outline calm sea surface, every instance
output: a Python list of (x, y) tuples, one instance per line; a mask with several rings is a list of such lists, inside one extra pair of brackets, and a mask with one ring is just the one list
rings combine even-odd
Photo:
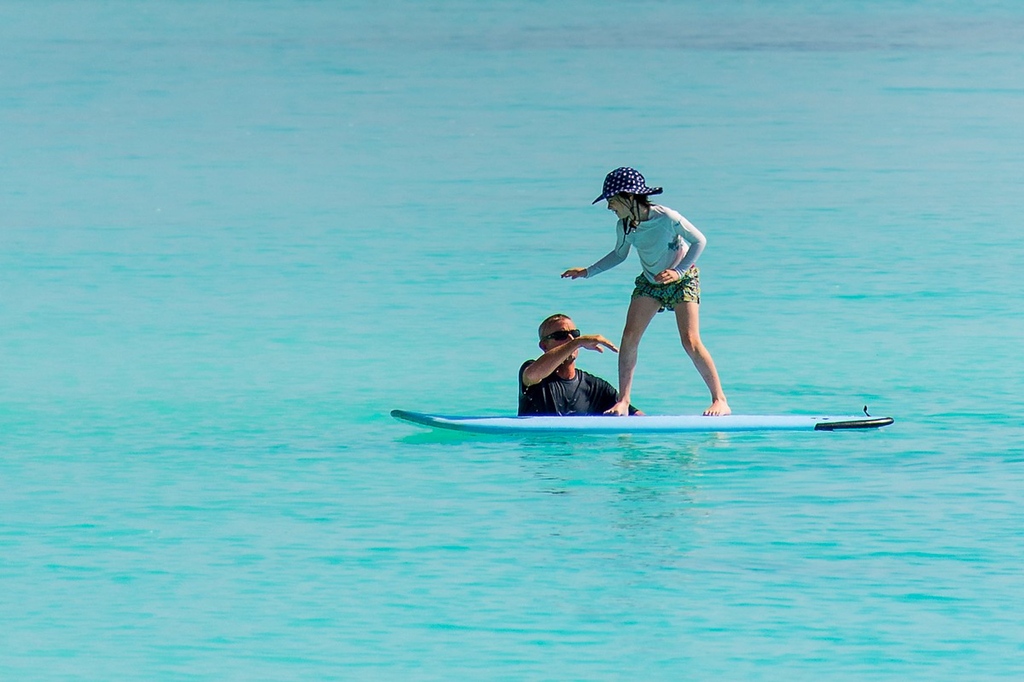
[[(1024, 9), (1017, 2), (635, 2), (142, 2), (3, 0), (0, 7), (0, 671), (2, 679), (484, 679), (905, 680), (1020, 679), (1024, 674), (1024, 533), (1024, 246)], [(592, 280), (561, 281), (562, 269), (590, 264), (612, 248), (614, 219), (592, 201), (611, 168), (637, 166), (710, 240), (702, 259), (702, 331), (737, 413), (859, 413), (895, 416), (896, 425), (877, 432), (514, 439), (444, 435), (394, 422), (389, 409), (505, 415), (515, 410), (516, 370), (536, 351), (535, 324), (554, 311), (570, 313), (584, 330), (618, 339), (637, 260)], [(643, 343), (633, 398), (648, 413), (698, 413), (709, 400), (668, 319), (656, 319)], [(615, 356), (586, 353), (582, 367), (614, 380)]]

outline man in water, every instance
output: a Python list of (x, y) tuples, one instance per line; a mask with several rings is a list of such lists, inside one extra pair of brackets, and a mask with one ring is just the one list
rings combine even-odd
[[(526, 361), (520, 368), (519, 416), (555, 415), (564, 416), (600, 415), (617, 403), (617, 390), (606, 381), (576, 368), (575, 363), (580, 347), (603, 353), (605, 348), (618, 353), (617, 347), (601, 335), (582, 335), (568, 315), (556, 314), (545, 319), (539, 326), (540, 347), (543, 353), (538, 359)], [(643, 414), (630, 405), (629, 414)]]

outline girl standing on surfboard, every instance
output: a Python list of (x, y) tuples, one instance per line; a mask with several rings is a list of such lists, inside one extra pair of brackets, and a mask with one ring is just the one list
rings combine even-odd
[(618, 402), (605, 413), (627, 415), (640, 340), (655, 314), (664, 310), (674, 310), (682, 344), (710, 391), (713, 403), (702, 414), (712, 416), (727, 415), (731, 412), (712, 358), (699, 337), (699, 307), (700, 295), (699, 272), (694, 264), (706, 245), (706, 238), (688, 220), (672, 209), (651, 203), (649, 197), (663, 192), (661, 187), (648, 187), (643, 176), (633, 168), (620, 167), (605, 177), (602, 194), (592, 203), (607, 200), (607, 208), (617, 215), (615, 248), (588, 268), (570, 268), (562, 274), (563, 278), (585, 278), (599, 274), (622, 263), (632, 247), (636, 247), (643, 271), (635, 280), (635, 286), (627, 313), (618, 360)]

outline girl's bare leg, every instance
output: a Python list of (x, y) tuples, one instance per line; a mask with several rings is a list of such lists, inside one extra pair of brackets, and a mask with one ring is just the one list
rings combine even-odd
[(703, 414), (707, 416), (715, 416), (728, 415), (731, 411), (725, 395), (712, 357), (701, 341), (699, 333), (699, 304), (695, 302), (681, 302), (675, 306), (676, 319), (682, 345), (709, 389), (713, 401), (711, 405)]
[(619, 377), (618, 394), (618, 402), (605, 413), (607, 414), (628, 415), (628, 410), (635, 367), (637, 362), (639, 344), (643, 334), (660, 307), (659, 302), (652, 298), (642, 296), (632, 299), (627, 312), (627, 316), (618, 355), (618, 373)]

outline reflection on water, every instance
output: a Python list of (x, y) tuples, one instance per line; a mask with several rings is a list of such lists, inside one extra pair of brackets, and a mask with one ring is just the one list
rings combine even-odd
[(619, 527), (633, 529), (682, 515), (692, 515), (698, 500), (698, 481), (702, 464), (700, 443), (690, 443), (680, 446), (653, 444), (644, 445), (631, 439), (622, 439), (619, 443), (621, 458), (616, 464), (615, 482), (618, 486), (618, 495), (614, 505), (620, 516)]
[(701, 516), (699, 488), (703, 465), (702, 452), (724, 441), (726, 437), (721, 434), (708, 434), (680, 443), (668, 443), (645, 437), (626, 435), (609, 438), (582, 438), (549, 437), (524, 439), (514, 446), (532, 478), (541, 483), (538, 489), (542, 494), (586, 498), (597, 505), (609, 528), (626, 535), (658, 529), (678, 518)]

